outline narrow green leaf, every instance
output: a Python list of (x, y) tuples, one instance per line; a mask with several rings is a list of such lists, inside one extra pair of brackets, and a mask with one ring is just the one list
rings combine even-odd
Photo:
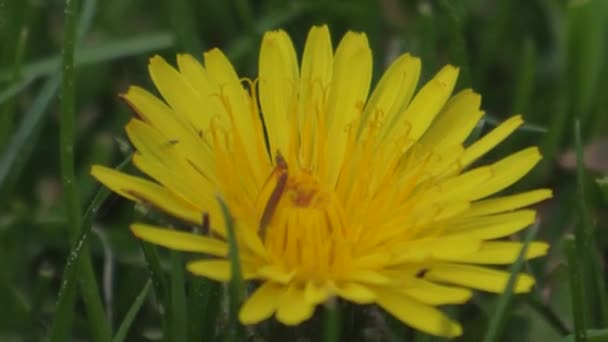
[(160, 257), (158, 252), (158, 248), (154, 245), (140, 240), (138, 240), (141, 249), (143, 253), (149, 275), (152, 281), (155, 294), (164, 310), (160, 310), (164, 337), (167, 339), (171, 337), (169, 318), (171, 307), (171, 302), (169, 285), (160, 263)]
[(534, 225), (531, 229), (530, 227), (526, 233), (523, 245), (516, 261), (511, 267), (511, 274), (503, 292), (499, 299), (495, 310), (491, 318), (487, 332), (483, 341), (486, 342), (492, 342), (499, 341), (503, 328), (508, 317), (508, 311), (510, 302), (513, 295), (513, 291), (517, 277), (523, 268), (525, 258), (524, 257), (530, 243), (535, 237), (538, 230), (538, 225)]
[[(75, 143), (76, 87), (75, 83), (76, 77), (74, 62), (74, 53), (76, 42), (76, 36), (78, 0), (66, 0), (65, 13), (64, 42), (62, 61), (62, 89), (60, 123), (59, 131), (60, 135), (60, 164), (65, 210), (67, 211), (68, 225), (72, 242), (76, 241), (81, 227), (81, 207), (75, 175)], [(102, 301), (98, 290), (94, 272), (89, 257), (78, 260), (81, 274), (79, 278), (81, 291), (87, 312), (90, 330), (93, 340), (100, 342), (109, 342), (111, 338), (111, 332), (108, 320), (105, 315)], [(83, 251), (87, 251), (85, 241)]]
[[(9, 192), (9, 179), (14, 175), (18, 175), (26, 163), (31, 152), (37, 141), (45, 111), (53, 98), (59, 86), (61, 79), (59, 57), (55, 57), (55, 63), (48, 68), (47, 74), (51, 76), (44, 84), (41, 90), (22, 120), (16, 132), (9, 141), (0, 158), (0, 194), (5, 194)], [(96, 7), (96, 0), (85, 0), (77, 30), (77, 42), (81, 41), (90, 28)], [(0, 103), (4, 102), (24, 89), (36, 79), (33, 75), (27, 75), (27, 66), (20, 70), (21, 79), (8, 86), (0, 95)], [(11, 70), (7, 69), (0, 72), (8, 81), (11, 76)]]
[[(537, 133), (547, 133), (549, 130), (545, 127), (531, 123), (524, 123), (524, 124), (516, 130), (521, 131), (525, 131)], [(504, 120), (496, 118), (496, 117), (489, 115), (485, 115), (484, 117), (487, 123), (492, 126), (497, 126), (503, 122)]]
[(587, 120), (591, 111), (592, 101), (596, 93), (600, 90), (597, 86), (605, 58), (605, 47), (606, 43), (604, 26), (606, 22), (606, 11), (602, 0), (592, 0), (588, 1), (570, 1), (567, 10), (568, 50), (568, 70), (572, 103), (573, 114), (580, 120), (583, 127), (587, 128)]
[(238, 320), (238, 314), (240, 306), (244, 298), (245, 292), (241, 269), (238, 246), (236, 240), (234, 224), (234, 219), (229, 209), (224, 201), (219, 196), (218, 199), (224, 218), (226, 227), (229, 246), (229, 257), (231, 265), (231, 277), (229, 285), (229, 324), (230, 326), (227, 340), (231, 342), (236, 342), (241, 340), (242, 336), (242, 327)]
[[(135, 55), (139, 55), (168, 48), (174, 45), (174, 37), (171, 33), (163, 32), (152, 33), (139, 37), (117, 40), (85, 48), (78, 49), (75, 58), (75, 64), (77, 67), (100, 63)], [(53, 74), (60, 67), (60, 60), (59, 56), (55, 56), (29, 63), (23, 66), (22, 71), (22, 77), (25, 79), (35, 79), (39, 77)], [(10, 69), (3, 69), (0, 69), (0, 81), (6, 81), (10, 80)]]
[(39, 134), (40, 124), (47, 108), (59, 87), (61, 79), (60, 75), (56, 75), (44, 83), (42, 88), (34, 100), (31, 106), (25, 114), (15, 134), (13, 135), (0, 158), (0, 192), (6, 193), (8, 185), (7, 183), (12, 173), (18, 173), (19, 170), (14, 168), (16, 164), (23, 165), (23, 160), (27, 158), (21, 153), (26, 145), (35, 145)]
[(165, 303), (165, 308), (168, 308), (169, 298), (169, 290), (167, 280), (162, 271), (158, 249), (153, 245), (138, 239), (146, 262), (148, 272), (153, 284), (154, 290), (161, 301)]
[(220, 283), (201, 277), (191, 276), (189, 282), (188, 305), (188, 325), (189, 333), (188, 337), (190, 342), (198, 342), (211, 339), (215, 336), (216, 332), (217, 317), (221, 314), (220, 300), (222, 291)]
[(586, 314), (584, 308), (586, 301), (584, 290), (584, 283), (583, 274), (584, 266), (580, 258), (580, 254), (577, 250), (579, 247), (574, 236), (570, 235), (565, 237), (566, 252), (568, 259), (568, 263), (571, 293), (572, 313), (574, 324), (574, 340), (577, 342), (583, 342), (587, 341), (586, 322)]
[(600, 264), (600, 258), (595, 239), (595, 231), (594, 227), (587, 204), (586, 193), (586, 180), (583, 153), (583, 144), (581, 134), (581, 125), (579, 120), (575, 120), (574, 128), (576, 164), (578, 200), (577, 200), (580, 223), (576, 226), (575, 230), (577, 246), (577, 250), (579, 257), (583, 262), (584, 268), (583, 273), (585, 290), (589, 290), (588, 307), (592, 313), (594, 318), (597, 317), (594, 321), (597, 325), (604, 326), (608, 325), (608, 301), (606, 293), (606, 287), (603, 278), (603, 270)]
[[(102, 186), (96, 193), (84, 214), (79, 232), (79, 236), (76, 240), (72, 247), (63, 271), (61, 286), (58, 296), (55, 315), (50, 335), (52, 342), (60, 342), (69, 340), (69, 322), (71, 322), (73, 314), (73, 302), (75, 298), (76, 291), (75, 290), (76, 276), (81, 256), (92, 226), (92, 222), (100, 207), (110, 194), (110, 190)], [(131, 156), (127, 156), (115, 169), (122, 169), (131, 161)]]
[[(16, 111), (15, 101), (9, 101), (0, 107), (2, 109), (0, 112), (0, 150), (4, 147), (11, 131), (12, 131), (13, 121), (14, 115)], [(14, 55), (13, 68), (12, 81), (15, 82), (19, 81), (21, 77), (21, 68), (22, 60), (24, 55), (25, 47), (28, 35), (28, 31), (27, 27), (23, 27), (20, 32)]]
[(526, 39), (523, 44), (522, 50), (519, 61), (511, 112), (520, 114), (528, 111), (534, 90), (536, 66), (536, 48), (532, 39)]
[(136, 298), (129, 309), (122, 322), (112, 341), (113, 342), (121, 342), (125, 341), (128, 332), (139, 311), (143, 305), (145, 300), (148, 295), (152, 283), (151, 280), (148, 280), (145, 285)]
[(555, 330), (561, 335), (567, 335), (571, 333), (571, 331), (565, 324), (555, 311), (541, 300), (537, 295), (533, 294), (528, 294), (523, 297), (526, 304), (536, 312)]
[(10, 99), (18, 94), (30, 85), (35, 79), (35, 77), (24, 78), (22, 77), (19, 79), (14, 81), (0, 92), (0, 104), (2, 104), (6, 101)]

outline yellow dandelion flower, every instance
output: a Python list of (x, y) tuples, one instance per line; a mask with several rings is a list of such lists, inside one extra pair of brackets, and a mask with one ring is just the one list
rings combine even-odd
[[(265, 33), (261, 46), (257, 81), (241, 80), (224, 54), (216, 48), (204, 54), (204, 66), (189, 55), (177, 55), (177, 69), (157, 55), (150, 60), (149, 73), (164, 102), (140, 87), (133, 86), (122, 96), (138, 115), (126, 125), (126, 132), (137, 151), (132, 163), (152, 180), (132, 176), (101, 166), (92, 166), (92, 175), (112, 190), (133, 201), (146, 203), (195, 226), (207, 221), (211, 231), (204, 235), (135, 223), (130, 228), (141, 239), (176, 250), (201, 253), (208, 257), (187, 264), (188, 271), (222, 282), (230, 280), (226, 226), (215, 195), (223, 197), (236, 220), (235, 229), (244, 278), (260, 284), (240, 309), (240, 321), (251, 325), (273, 316), (283, 324), (294, 325), (310, 318), (316, 306), (334, 296), (359, 304), (376, 304), (406, 324), (430, 334), (452, 337), (461, 334), (461, 326), (441, 313), (436, 306), (467, 302), (473, 289), (499, 293), (504, 289), (510, 273), (487, 266), (513, 264), (523, 245), (519, 242), (498, 240), (528, 227), (535, 219), (535, 211), (521, 208), (552, 196), (550, 190), (544, 189), (487, 199), (524, 176), (541, 158), (537, 147), (527, 148), (487, 166), (471, 165), (523, 124), (520, 116), (512, 117), (469, 146), (463, 143), (481, 117), (480, 96), (468, 88), (452, 96), (459, 71), (448, 64), (416, 92), (421, 66), (420, 60), (406, 53), (393, 62), (369, 96), (373, 57), (365, 34), (347, 32), (334, 52), (327, 26), (311, 28), (300, 65), (290, 37), (282, 30)], [(535, 280), (527, 274), (519, 274), (513, 290), (517, 293), (529, 291)], [(549, 246), (543, 242), (532, 242), (525, 257), (529, 259), (545, 254)]]

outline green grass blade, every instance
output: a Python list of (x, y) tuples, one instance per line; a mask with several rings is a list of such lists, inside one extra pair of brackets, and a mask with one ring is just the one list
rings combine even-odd
[[(13, 122), (13, 118), (16, 111), (15, 101), (9, 101), (1, 106), (0, 117), (0, 150), (4, 147), (12, 130)], [(21, 67), (28, 35), (28, 31), (27, 27), (23, 27), (20, 32), (15, 53), (13, 64), (13, 73), (12, 78), (13, 82), (19, 81), (21, 77)]]
[(606, 44), (604, 25), (606, 21), (606, 11), (602, 0), (594, 0), (592, 1), (581, 1), (571, 2), (567, 8), (568, 52), (568, 70), (571, 87), (572, 109), (584, 128), (588, 128), (588, 121), (594, 96), (600, 90), (597, 86), (605, 58), (604, 48)]
[[(542, 126), (531, 123), (524, 123), (524, 124), (516, 130), (520, 131), (524, 131), (536, 133), (548, 133), (549, 131), (547, 128)], [(490, 115), (485, 115), (484, 117), (487, 123), (491, 126), (497, 126), (501, 124), (504, 120), (503, 119), (499, 119)]]
[[(60, 58), (56, 56), (54, 64), (49, 66), (47, 74), (52, 76), (44, 85), (28, 111), (27, 111), (16, 132), (9, 141), (0, 158), (0, 193), (4, 194), (8, 192), (7, 187), (7, 183), (12, 175), (18, 174), (27, 161), (33, 146), (35, 146), (40, 130), (41, 123), (45, 112), (59, 86), (61, 78), (59, 71)], [(20, 70), (21, 79), (8, 86), (0, 95), (0, 104), (16, 95), (34, 81), (36, 77), (27, 74), (27, 66)], [(86, 0), (84, 4), (81, 17), (78, 24), (77, 31), (77, 40), (80, 42), (91, 25), (96, 6), (96, 0)], [(9, 81), (12, 74), (10, 68), (0, 72)]]
[(534, 90), (536, 67), (536, 48), (533, 39), (525, 39), (520, 56), (519, 65), (515, 85), (512, 107), (511, 112), (519, 114), (525, 113), (528, 111)]
[[(75, 293), (75, 285), (77, 266), (80, 261), (83, 248), (90, 233), (93, 219), (101, 206), (111, 193), (106, 187), (101, 187), (94, 196), (83, 217), (80, 229), (79, 230), (80, 234), (72, 248), (63, 271), (61, 286), (58, 296), (56, 311), (50, 334), (52, 342), (60, 342), (69, 340), (69, 323), (73, 314), (72, 310)], [(116, 169), (122, 169), (130, 162), (131, 156), (129, 156), (119, 164)]]
[(526, 294), (523, 298), (526, 303), (535, 311), (556, 331), (561, 335), (567, 335), (571, 333), (571, 331), (565, 324), (555, 311), (534, 294)]
[[(60, 157), (61, 175), (65, 208), (67, 212), (68, 224), (72, 241), (78, 237), (81, 223), (81, 208), (75, 174), (75, 139), (76, 89), (75, 82), (76, 76), (74, 62), (74, 53), (76, 42), (76, 31), (78, 0), (66, 0), (63, 56), (62, 61), (62, 90), (60, 124)], [(100, 342), (111, 341), (111, 330), (103, 309), (103, 305), (96, 284), (95, 275), (88, 257), (80, 260), (81, 269), (80, 286), (89, 318), (89, 324), (93, 340)]]
[(165, 275), (162, 270), (160, 262), (160, 257), (156, 246), (145, 242), (141, 240), (138, 240), (141, 249), (143, 253), (149, 275), (152, 281), (154, 291), (164, 309), (159, 311), (161, 314), (163, 331), (165, 339), (168, 339), (171, 335), (169, 328), (168, 316), (171, 309), (171, 303), (168, 282)]
[(235, 234), (234, 219), (229, 209), (224, 201), (218, 197), (218, 201), (220, 205), (224, 218), (226, 227), (229, 246), (229, 257), (231, 265), (231, 277), (229, 285), (229, 335), (227, 340), (231, 342), (240, 341), (242, 336), (242, 327), (238, 320), (238, 313), (245, 294), (240, 262), (239, 252)]
[[(80, 223), (80, 207), (77, 196), (74, 171), (74, 145), (75, 81), (75, 76), (73, 60), (78, 2), (67, 0), (65, 10), (64, 45), (62, 64), (62, 97), (60, 121), (60, 161), (64, 201), (67, 214), (68, 225), (70, 232), (71, 242), (75, 241)], [(57, 329), (53, 326), (52, 341), (68, 335), (72, 324), (71, 320), (65, 319), (54, 320), (66, 325)], [(74, 304), (75, 294), (67, 297), (72, 300), (62, 303), (57, 314), (60, 317), (72, 317), (73, 313), (65, 313), (72, 310), (71, 306)], [(71, 283), (63, 288), (70, 292), (75, 292), (76, 288)], [(79, 242), (78, 251), (80, 252), (85, 244), (85, 238)], [(55, 335), (56, 331), (61, 331), (61, 335)], [(93, 331), (94, 336), (97, 337), (97, 331)], [(70, 263), (71, 256), (67, 262)], [(80, 265), (77, 260), (75, 264)]]
[(527, 250), (530, 243), (534, 238), (538, 230), (538, 225), (535, 225), (527, 231), (522, 248), (515, 263), (511, 266), (511, 274), (503, 292), (501, 296), (499, 297), (497, 305), (490, 322), (487, 332), (483, 341), (486, 342), (494, 342), (499, 341), (502, 330), (508, 317), (508, 311), (510, 302), (513, 295), (513, 291), (517, 277), (523, 267)]
[(154, 245), (138, 240), (144, 256), (149, 274), (156, 294), (165, 305), (165, 309), (169, 307), (169, 290), (167, 280), (162, 271), (158, 250)]
[(3, 154), (0, 158), (0, 193), (6, 193), (9, 179), (12, 173), (19, 172), (15, 168), (15, 164), (23, 165), (22, 160), (26, 157), (20, 152), (28, 145), (35, 145), (40, 128), (40, 124), (44, 116), (46, 110), (58, 89), (60, 84), (61, 79), (60, 75), (56, 75), (45, 82), (42, 88), (34, 100), (34, 102), (26, 113), (15, 133), (4, 150)]
[(32, 84), (36, 77), (23, 78), (23, 77), (18, 80), (13, 81), (10, 85), (0, 92), (0, 104), (2, 104), (18, 94)]
[(576, 342), (582, 342), (587, 341), (586, 322), (586, 314), (584, 308), (586, 301), (584, 292), (583, 266), (578, 249), (578, 244), (573, 236), (570, 235), (565, 238), (566, 254), (567, 252), (571, 294), (572, 312), (574, 323), (574, 336)]
[(324, 342), (336, 342), (340, 341), (340, 314), (338, 305), (337, 300), (333, 299), (325, 304), (325, 308), (324, 317), (325, 315), (324, 324)]
[(125, 341), (128, 332), (132, 324), (135, 319), (137, 314), (143, 305), (151, 287), (152, 283), (149, 279), (143, 288), (138, 295), (129, 309), (122, 322), (112, 341), (113, 342), (121, 342)]
[[(144, 54), (168, 48), (173, 46), (175, 39), (171, 33), (163, 32), (153, 33), (138, 37), (117, 40), (85, 48), (82, 48), (77, 51), (75, 58), (75, 65), (78, 67), (105, 62), (130, 56)], [(57, 55), (24, 65), (22, 69), (22, 77), (35, 79), (39, 77), (53, 74), (60, 65), (60, 59)], [(10, 80), (10, 69), (0, 69), (0, 82)]]
[(580, 258), (585, 264), (583, 272), (585, 289), (590, 291), (590, 295), (588, 299), (588, 306), (596, 319), (593, 321), (600, 326), (608, 326), (608, 300), (606, 296), (606, 288), (603, 278), (603, 271), (599, 261), (600, 257), (597, 248), (595, 237), (595, 229), (587, 206), (585, 169), (583, 155), (583, 144), (581, 134), (581, 124), (579, 120), (576, 120), (574, 127), (575, 146), (576, 156), (576, 165), (578, 198), (577, 202), (580, 221), (575, 230), (577, 245), (577, 252), (580, 253)]
[(169, 331), (171, 332), (171, 340), (177, 342), (187, 342), (187, 316), (184, 267), (183, 261), (180, 253), (175, 251), (171, 251), (170, 262), (171, 271), (170, 272), (171, 285), (170, 289), (171, 293), (171, 315)]
[(188, 318), (189, 316), (188, 326), (189, 332), (188, 337), (190, 342), (197, 342), (212, 339), (216, 334), (217, 317), (221, 314), (220, 300), (222, 291), (220, 283), (208, 279), (192, 276), (189, 282), (188, 305)]

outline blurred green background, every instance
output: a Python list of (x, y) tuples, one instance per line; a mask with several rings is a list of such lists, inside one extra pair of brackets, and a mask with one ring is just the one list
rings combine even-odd
[[(522, 113), (527, 123), (486, 159), (491, 160), (528, 145), (539, 145), (545, 159), (515, 188), (551, 187), (555, 198), (538, 206), (540, 221), (538, 238), (552, 242), (553, 247), (548, 257), (524, 266), (539, 279), (533, 294), (515, 297), (506, 317), (501, 341), (558, 341), (573, 328), (568, 269), (562, 240), (564, 235), (585, 222), (600, 268), (594, 268), (594, 280), (604, 282), (603, 257), (608, 249), (605, 203), (594, 179), (608, 173), (608, 62), (608, 1), (522, 0), (422, 0), (308, 1), (80, 0), (77, 13), (76, 72), (76, 157), (77, 187), (84, 208), (89, 204), (99, 187), (88, 174), (91, 164), (116, 165), (131, 153), (122, 128), (132, 115), (118, 96), (132, 83), (154, 90), (147, 73), (147, 59), (158, 53), (173, 61), (176, 52), (190, 52), (200, 59), (203, 50), (222, 47), (242, 76), (255, 77), (261, 35), (268, 29), (285, 28), (300, 53), (310, 25), (328, 23), (335, 45), (346, 30), (366, 31), (374, 53), (375, 81), (390, 62), (405, 51), (423, 58), (423, 82), (447, 62), (461, 67), (458, 90), (471, 87), (482, 94), (486, 116), (475, 134), (482, 134), (513, 113)], [(38, 341), (49, 335), (64, 267), (71, 245), (63, 202), (59, 159), (60, 63), (64, 36), (65, 2), (57, 0), (0, 0), (0, 341)], [(128, 223), (142, 213), (129, 202), (111, 194), (96, 213), (89, 245), (96, 278), (110, 323), (116, 329), (147, 281), (149, 271), (139, 245), (127, 230)], [(212, 340), (227, 328), (217, 296), (196, 295), (196, 288), (216, 295), (222, 288), (186, 276), (189, 340)], [(370, 317), (341, 335), (360, 340), (442, 341), (404, 328), (386, 316), (374, 316), (370, 308), (356, 308)], [(499, 296), (477, 294), (467, 306), (446, 309), (464, 324), (465, 333), (458, 341), (481, 341), (495, 311)], [(128, 332), (127, 341), (170, 340), (159, 294), (148, 296)], [(77, 298), (73, 326), (74, 340), (91, 340), (91, 323), (82, 300)], [(319, 336), (315, 319), (307, 326), (292, 330), (271, 326), (274, 341)], [(585, 300), (588, 328), (606, 328), (601, 301), (590, 292)], [(577, 161), (573, 148), (575, 119), (580, 122), (584, 163)], [(210, 314), (195, 300), (205, 297), (217, 309)], [(169, 268), (168, 253), (160, 252), (160, 265)], [(219, 332), (201, 337), (199, 325)], [(263, 340), (271, 335), (250, 336), (250, 340)]]

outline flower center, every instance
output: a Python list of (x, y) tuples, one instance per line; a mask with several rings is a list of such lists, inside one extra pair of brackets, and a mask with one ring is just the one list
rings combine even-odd
[(308, 170), (293, 170), (288, 168), (284, 160), (279, 156), (274, 170), (266, 182), (259, 196), (258, 203), (260, 221), (259, 234), (274, 261), (286, 270), (295, 272), (304, 279), (326, 280), (330, 275), (335, 276), (335, 270), (347, 260), (350, 253), (344, 238), (345, 229), (344, 216), (340, 203), (334, 193), (323, 188), (317, 179)]

